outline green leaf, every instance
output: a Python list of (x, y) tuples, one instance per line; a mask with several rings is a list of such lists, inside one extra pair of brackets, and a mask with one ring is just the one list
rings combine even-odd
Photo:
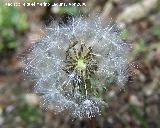
[(20, 31), (26, 30), (28, 27), (27, 19), (26, 15), (21, 15), (21, 17), (18, 17), (17, 20), (18, 21), (15, 25), (17, 30)]
[(3, 26), (6, 27), (13, 27), (13, 23), (14, 24), (12, 20), (12, 18), (14, 14), (14, 12), (15, 14), (17, 10), (13, 7), (2, 7), (2, 12), (3, 22)]
[(157, 119), (157, 128), (160, 128), (160, 114), (158, 114)]
[(158, 26), (155, 26), (151, 29), (154, 36), (158, 37), (160, 40), (160, 25), (156, 25)]
[(61, 14), (66, 13), (74, 15), (78, 14), (79, 10), (79, 8), (78, 7), (70, 6), (62, 6), (64, 7), (60, 7), (60, 9), (59, 13)]
[(146, 119), (142, 116), (140, 112), (136, 107), (135, 105), (134, 107), (134, 105), (130, 103), (129, 106), (129, 108), (132, 114), (141, 124), (144, 128), (147, 128), (147, 123)]
[(16, 46), (16, 42), (10, 42), (7, 44), (7, 48), (11, 49), (15, 49), (17, 45)]
[(4, 46), (2, 42), (0, 42), (0, 53), (4, 48)]
[(14, 35), (15, 37), (14, 32), (12, 29), (3, 29), (1, 33), (2, 37), (5, 41), (9, 41), (14, 39), (15, 38)]
[(139, 42), (139, 46), (140, 50), (144, 50), (145, 48), (145, 41), (142, 39), (140, 39)]
[(7, 49), (15, 49), (16, 47), (16, 42), (18, 35), (21, 32), (27, 29), (28, 28), (27, 17), (26, 15), (21, 12), (20, 11), (19, 9), (15, 7), (11, 7), (3, 6), (0, 5), (0, 28), (1, 34), (0, 41), (1, 43), (0, 50)]
[(27, 104), (26, 104), (22, 106), (19, 111), (19, 114), (23, 121), (30, 123), (34, 123), (38, 121), (40, 115), (38, 111), (34, 108), (31, 106)]
[(3, 19), (2, 12), (2, 8), (0, 6), (0, 28), (2, 25)]
[(128, 39), (128, 35), (129, 35), (127, 30), (123, 30), (120, 34), (120, 38), (124, 40), (127, 40)]

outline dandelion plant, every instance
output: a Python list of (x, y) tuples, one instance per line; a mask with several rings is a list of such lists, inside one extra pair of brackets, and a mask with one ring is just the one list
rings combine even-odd
[(72, 116), (78, 118), (90, 118), (102, 113), (101, 112), (101, 108), (106, 106), (106, 101), (104, 101), (102, 94), (107, 93), (107, 87), (114, 83), (119, 87), (124, 87), (128, 79), (129, 75), (129, 66), (128, 53), (130, 49), (130, 45), (120, 38), (120, 31), (116, 25), (117, 24), (102, 24), (100, 18), (96, 17), (88, 19), (77, 17), (71, 20), (67, 25), (63, 24), (53, 23), (49, 26), (44, 29), (45, 35), (36, 42), (31, 49), (29, 54), (23, 59), (25, 67), (24, 72), (31, 77), (35, 81), (34, 92), (39, 94), (42, 107), (52, 110), (57, 113), (62, 112), (68, 112)]

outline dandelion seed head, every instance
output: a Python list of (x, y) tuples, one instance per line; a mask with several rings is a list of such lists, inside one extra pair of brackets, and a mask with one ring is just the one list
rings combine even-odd
[(60, 25), (57, 23), (52, 24), (48, 27), (43, 30), (44, 36), (37, 41), (32, 48), (27, 56), (23, 59), (24, 65), (24, 73), (31, 77), (35, 81), (34, 92), (40, 95), (41, 107), (52, 110), (58, 113), (68, 111), (71, 116), (81, 118), (90, 118), (100, 114), (102, 106), (106, 106), (106, 104), (103, 100), (101, 95), (104, 91), (103, 88), (105, 88), (113, 82), (117, 83), (117, 87), (123, 87), (127, 81), (129, 74), (129, 61), (127, 57), (130, 48), (128, 44), (120, 38), (120, 31), (115, 24), (102, 25), (99, 16), (91, 19), (79, 18), (73, 18), (71, 22), (67, 25)]

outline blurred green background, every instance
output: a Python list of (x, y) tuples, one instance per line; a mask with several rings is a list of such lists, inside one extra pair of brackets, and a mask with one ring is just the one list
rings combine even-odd
[[(81, 3), (85, 3), (87, 6), (77, 7), (72, 6), (68, 7), (43, 7), (37, 6), (33, 7), (29, 6), (11, 7), (5, 6), (5, 1), (0, 1), (0, 128), (160, 128), (160, 1), (158, 0), (60, 0), (23, 0), (25, 1), (16, 0), (12, 1), (12, 3), (35, 2), (47, 2), (51, 4), (60, 2)], [(87, 16), (95, 16), (98, 12), (104, 22), (111, 18), (116, 21), (121, 26), (127, 28), (122, 33), (122, 39), (127, 40), (132, 44), (133, 49), (131, 53), (131, 59), (138, 67), (132, 81), (126, 86), (124, 90), (120, 90), (114, 87), (111, 88), (109, 94), (107, 94), (109, 107), (105, 110), (104, 115), (92, 119), (76, 120), (72, 120), (66, 115), (56, 115), (52, 112), (43, 110), (39, 107), (38, 97), (32, 93), (33, 82), (26, 80), (21, 71), (23, 66), (17, 58), (18, 55), (23, 55), (25, 50), (31, 47), (32, 43), (36, 41), (43, 33), (41, 30), (44, 26), (49, 24), (53, 19), (68, 23), (69, 17), (82, 15)]]

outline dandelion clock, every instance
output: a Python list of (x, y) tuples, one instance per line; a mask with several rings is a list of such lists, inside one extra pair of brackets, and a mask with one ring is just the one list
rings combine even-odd
[(53, 23), (49, 26), (44, 29), (45, 35), (36, 42), (32, 47), (29, 54), (23, 59), (24, 65), (24, 72), (34, 80), (35, 84), (33, 91), (40, 96), (40, 103), (42, 107), (47, 109), (52, 110), (57, 113), (64, 112), (68, 112), (72, 117), (79, 118), (90, 118), (95, 116), (101, 114), (102, 108), (107, 106), (106, 101), (104, 101), (102, 94), (107, 93), (107, 87), (112, 83), (116, 84), (119, 88), (124, 87), (128, 79), (129, 75), (129, 62), (127, 57), (130, 47), (127, 43), (120, 38), (120, 31), (115, 24), (102, 24), (100, 19), (97, 15), (96, 17), (88, 19), (82, 18), (73, 18), (67, 25), (63, 24)]

